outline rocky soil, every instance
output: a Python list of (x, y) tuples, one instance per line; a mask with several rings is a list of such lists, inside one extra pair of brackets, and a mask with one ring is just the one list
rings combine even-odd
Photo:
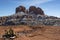
[(17, 36), (18, 37), (13, 40), (60, 40), (60, 27), (56, 26), (40, 26), (42, 25), (38, 26), (30, 26), (22, 25), (18, 25), (16, 26), (6, 26), (8, 27), (4, 26), (0, 26), (0, 35), (0, 40), (3, 40), (3, 38), (1, 38), (1, 37), (4, 33), (4, 30), (8, 29), (7, 30), (11, 27), (14, 31)]

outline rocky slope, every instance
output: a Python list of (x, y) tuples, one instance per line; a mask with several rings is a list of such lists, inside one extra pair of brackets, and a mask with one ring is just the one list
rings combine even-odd
[(45, 15), (44, 11), (39, 7), (31, 6), (30, 5), (29, 9), (27, 9), (23, 6), (20, 6), (16, 8), (16, 10), (15, 14), (8, 16), (0, 17), (0, 25), (5, 25), (3, 26), (8, 25), (28, 25), (32, 26), (37, 25), (45, 25), (56, 26), (60, 26), (60, 18), (52, 16), (49, 16)]

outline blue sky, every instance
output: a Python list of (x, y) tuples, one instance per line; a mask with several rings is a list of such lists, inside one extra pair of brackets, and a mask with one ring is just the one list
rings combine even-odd
[(26, 6), (24, 7), (29, 8), (29, 6), (33, 5), (34, 6), (39, 7), (43, 9), (45, 14), (51, 16), (55, 16), (60, 17), (60, 0), (0, 0), (0, 16), (6, 16), (11, 15), (15, 13), (15, 8), (21, 5)]

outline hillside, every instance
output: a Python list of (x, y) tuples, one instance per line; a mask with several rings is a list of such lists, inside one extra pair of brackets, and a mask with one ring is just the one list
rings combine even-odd
[[(44, 11), (40, 7), (30, 6), (29, 9), (26, 9), (24, 6), (18, 6), (18, 7), (16, 7), (15, 14), (13, 14), (9, 16), (3, 16), (3, 17), (0, 17), (0, 40), (4, 40), (4, 38), (6, 38), (6, 40), (9, 40), (9, 39), (7, 39), (7, 38), (13, 38), (14, 40), (60, 40), (60, 18), (57, 17), (54, 17), (54, 16), (49, 16), (44, 13)], [(10, 31), (9, 31), (10, 28)], [(11, 29), (13, 29), (11, 30)], [(10, 34), (10, 33), (12, 33)], [(6, 31), (7, 31), (7, 32)], [(6, 33), (5, 33), (6, 32)], [(13, 35), (13, 36), (12, 36)], [(10, 39), (11, 40), (11, 39)]]
[(32, 25), (30, 26), (39, 25), (43, 25), (56, 26), (60, 26), (60, 18), (52, 16), (50, 16), (46, 15), (42, 9), (40, 7), (30, 6), (29, 9), (27, 9), (23, 6), (18, 6), (15, 11), (15, 14), (9, 15), (11, 16), (6, 16), (0, 17), (0, 26), (5, 25), (3, 26), (12, 25)]

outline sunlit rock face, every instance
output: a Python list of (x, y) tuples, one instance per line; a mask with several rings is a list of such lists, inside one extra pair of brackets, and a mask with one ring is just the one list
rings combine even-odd
[(44, 15), (44, 11), (42, 9), (38, 7), (38, 8), (34, 6), (30, 6), (29, 11), (29, 13), (32, 12), (35, 14), (37, 14)]
[(16, 8), (16, 13), (20, 12), (24, 12), (25, 13), (26, 8), (24, 6), (20, 6)]
[(35, 6), (30, 6), (29, 9), (29, 13), (34, 12), (32, 13), (38, 14), (36, 12), (37, 10)]
[(20, 6), (16, 8), (16, 13), (22, 12), (30, 14), (31, 13), (33, 13), (37, 15), (37, 14), (44, 15), (44, 11), (40, 8), (38, 6), (38, 8), (34, 6), (30, 6), (28, 10), (23, 6)]
[(44, 15), (44, 11), (40, 8), (38, 6), (37, 10), (37, 13), (41, 15)]

